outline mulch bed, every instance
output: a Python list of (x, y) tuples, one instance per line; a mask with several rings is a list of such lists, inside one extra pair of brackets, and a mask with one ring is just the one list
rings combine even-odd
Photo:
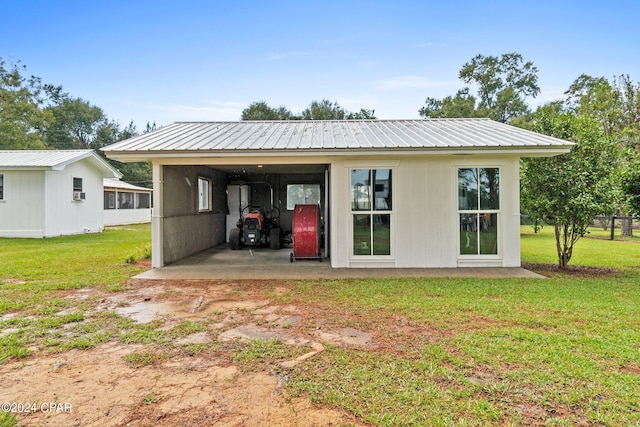
[(522, 267), (540, 274), (551, 273), (561, 275), (584, 277), (592, 277), (615, 276), (621, 274), (623, 271), (613, 268), (608, 268), (584, 266), (579, 266), (571, 265), (564, 269), (562, 269), (556, 264), (535, 264), (523, 263)]

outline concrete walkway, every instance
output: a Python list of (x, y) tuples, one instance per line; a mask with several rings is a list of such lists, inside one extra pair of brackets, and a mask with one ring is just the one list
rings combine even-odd
[(154, 268), (134, 277), (141, 279), (180, 280), (208, 280), (279, 279), (283, 280), (308, 279), (373, 278), (433, 277), (488, 278), (545, 278), (524, 268), (373, 268), (331, 268), (329, 260), (325, 259), (321, 262), (314, 260), (298, 260), (290, 262), (291, 248), (276, 251), (266, 248), (244, 248), (238, 251), (231, 251), (224, 245), (203, 252), (176, 263), (160, 268)]

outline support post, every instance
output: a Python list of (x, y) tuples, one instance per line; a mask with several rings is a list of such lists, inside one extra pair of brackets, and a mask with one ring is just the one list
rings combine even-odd
[(615, 222), (616, 216), (612, 216), (611, 218), (610, 231), (610, 240), (614, 240)]
[(164, 170), (162, 164), (153, 163), (152, 167), (153, 175), (153, 203), (151, 223), (152, 223), (152, 267), (157, 268), (164, 266), (163, 234), (164, 226)]

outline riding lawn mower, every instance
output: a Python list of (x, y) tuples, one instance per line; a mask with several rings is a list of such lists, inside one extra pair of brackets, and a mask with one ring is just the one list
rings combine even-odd
[[(253, 207), (247, 206), (242, 210), (241, 215), (237, 223), (237, 227), (230, 230), (229, 237), (229, 245), (232, 250), (238, 250), (243, 246), (259, 246), (268, 245), (272, 249), (280, 249), (282, 244), (282, 233), (278, 221), (279, 213), (278, 208), (274, 207), (268, 213), (263, 207)], [(244, 214), (245, 209), (250, 212)]]

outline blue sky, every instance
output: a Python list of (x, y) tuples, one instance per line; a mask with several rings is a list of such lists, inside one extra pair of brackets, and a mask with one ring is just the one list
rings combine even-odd
[(443, 98), (464, 86), (457, 76), (462, 65), (478, 54), (493, 55), (516, 52), (539, 67), (540, 96), (529, 101), (532, 106), (558, 98), (581, 73), (609, 78), (628, 73), (633, 81), (640, 81), (640, 2), (632, 1), (442, 1), (246, 1), (242, 2), (181, 0), (173, 2), (102, 0), (67, 1), (3, 0), (0, 30), (0, 56), (6, 63), (21, 61), (30, 73), (102, 108), (109, 117), (124, 125), (132, 120), (141, 131), (149, 121), (162, 125), (184, 120), (239, 120), (241, 111), (253, 101), (263, 100), (275, 107), (283, 105), (297, 114), (313, 100), (329, 99), (349, 110), (374, 109), (379, 119), (418, 119), (418, 111), (427, 97)]

